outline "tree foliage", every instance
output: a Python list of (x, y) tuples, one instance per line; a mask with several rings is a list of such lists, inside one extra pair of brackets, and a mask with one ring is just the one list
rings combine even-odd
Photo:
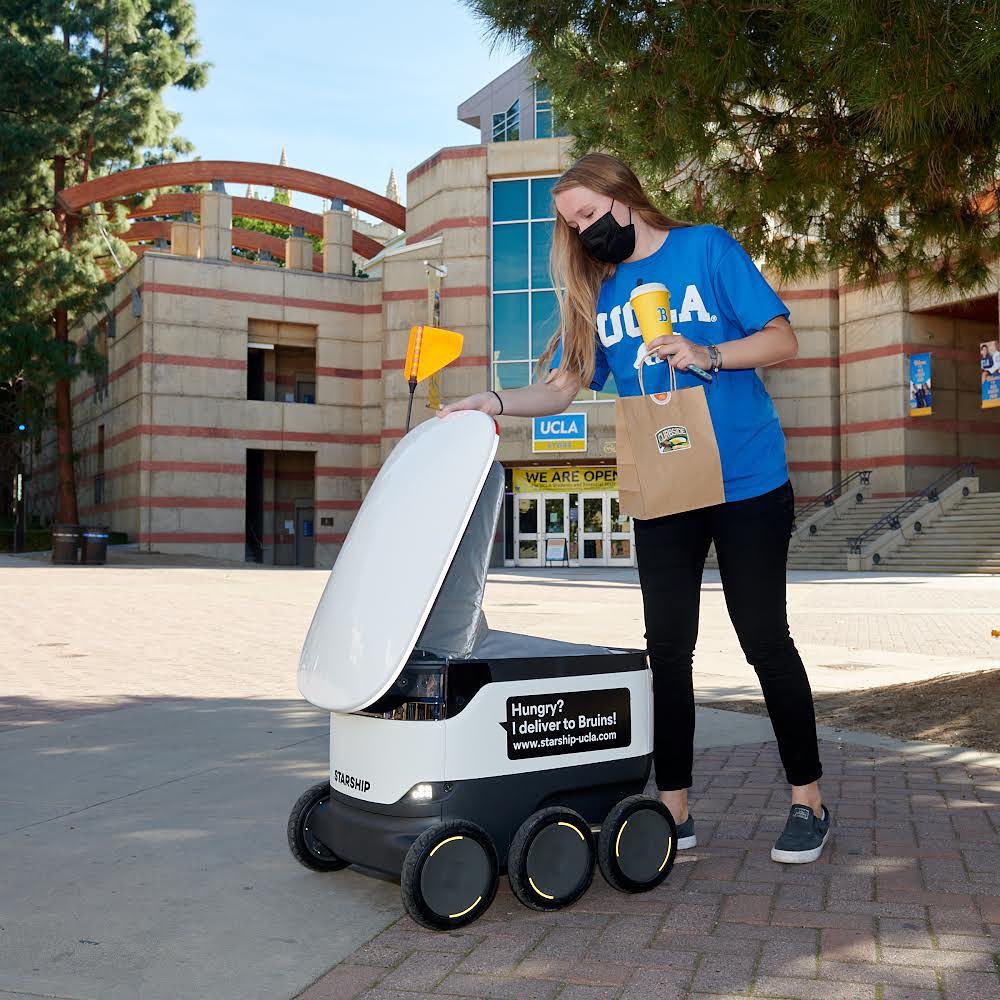
[[(113, 233), (124, 228), (125, 206), (107, 206), (106, 218), (63, 214), (57, 200), (59, 190), (109, 172), (169, 160), (191, 147), (173, 134), (180, 117), (166, 108), (161, 95), (169, 87), (200, 88), (207, 68), (200, 62), (191, 0), (0, 0), (0, 381), (18, 385), (21, 398), (39, 403), (55, 385), (60, 431), (61, 479), (65, 459), (63, 442), (68, 440), (68, 403), (59, 408), (60, 391), (68, 401), (68, 380), (88, 359), (64, 339), (66, 326), (91, 309), (113, 275), (101, 226)], [(118, 242), (118, 252), (128, 258), (128, 250)]]
[(977, 0), (599, 0), (464, 0), (488, 25), (495, 37), (529, 48), (534, 66), (551, 86), (555, 113), (574, 138), (576, 154), (600, 148), (623, 157), (653, 190), (662, 190), (661, 206), (667, 213), (723, 225), (786, 279), (833, 265), (844, 267), (850, 280), (905, 282), (915, 276), (933, 286), (969, 289), (985, 284), (1000, 246), (995, 195), (1000, 147), (1000, 4)]

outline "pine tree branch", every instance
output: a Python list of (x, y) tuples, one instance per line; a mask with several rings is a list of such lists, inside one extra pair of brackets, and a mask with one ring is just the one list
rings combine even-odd
[(107, 80), (110, 63), (110, 34), (107, 24), (105, 24), (104, 64), (103, 71), (99, 84), (97, 93), (93, 99), (84, 103), (81, 107), (81, 111), (90, 110), (100, 105), (105, 97), (113, 96), (113, 88), (107, 86)]
[(104, 36), (104, 61), (103, 72), (99, 87), (97, 98), (99, 103), (103, 98), (110, 62), (110, 33), (106, 22)]

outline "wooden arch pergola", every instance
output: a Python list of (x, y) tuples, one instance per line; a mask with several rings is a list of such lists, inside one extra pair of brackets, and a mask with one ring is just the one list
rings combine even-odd
[[(284, 240), (275, 236), (251, 230), (233, 227), (231, 240), (232, 246), (242, 249), (266, 251), (275, 259), (284, 259), (286, 250)], [(146, 220), (135, 223), (125, 232), (118, 236), (128, 245), (157, 239), (170, 239), (171, 223), (163, 220)], [(323, 272), (323, 256), (314, 252), (313, 257), (312, 270), (319, 272)], [(139, 255), (151, 247), (132, 245), (133, 252)], [(381, 246), (376, 241), (363, 237), (367, 242), (372, 244), (380, 250)], [(370, 258), (374, 253), (362, 255)]]
[[(288, 226), (300, 226), (307, 234), (321, 236), (323, 231), (322, 217), (318, 214), (278, 203), (252, 198), (232, 196), (232, 215), (262, 220)], [(148, 219), (155, 216), (179, 215), (184, 212), (199, 212), (199, 194), (169, 193), (159, 196), (150, 206), (131, 209), (127, 216), (132, 219)], [(233, 229), (233, 245), (241, 248), (267, 250), (274, 256), (284, 258), (284, 243), (276, 238), (249, 230)], [(357, 232), (352, 233), (352, 249), (361, 256), (369, 260), (384, 248), (376, 240)], [(119, 237), (127, 242), (164, 236), (169, 238), (169, 231), (140, 236), (135, 234), (148, 223), (139, 222)], [(240, 243), (240, 239), (251, 241)]]
[[(62, 190), (57, 199), (67, 213), (78, 214), (85, 206), (166, 187), (205, 183), (217, 180), (282, 188), (340, 201), (403, 230), (407, 221), (404, 206), (368, 190), (326, 175), (281, 165), (221, 160), (198, 160), (138, 168), (108, 175)], [(305, 233), (322, 234), (322, 218), (317, 214), (258, 199), (233, 197), (233, 214), (304, 228)], [(132, 218), (197, 211), (199, 195), (195, 194), (165, 194), (158, 197), (152, 206), (130, 212)], [(369, 259), (382, 249), (381, 244), (355, 232), (351, 241), (355, 252)], [(252, 245), (256, 249), (270, 249), (264, 242)]]

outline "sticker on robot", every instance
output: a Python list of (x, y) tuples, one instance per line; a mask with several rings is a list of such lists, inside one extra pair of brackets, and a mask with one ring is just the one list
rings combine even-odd
[(507, 720), (500, 723), (507, 734), (507, 754), (511, 760), (604, 750), (630, 746), (631, 740), (630, 696), (627, 687), (507, 698)]
[(661, 454), (666, 454), (692, 448), (687, 427), (680, 425), (673, 425), (659, 429), (655, 435), (657, 446)]

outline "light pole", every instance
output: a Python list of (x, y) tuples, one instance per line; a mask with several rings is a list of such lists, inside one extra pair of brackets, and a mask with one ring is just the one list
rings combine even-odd
[(14, 484), (14, 499), (15, 517), (13, 547), (13, 553), (23, 552), (25, 547), (26, 515), (25, 490), (25, 480), (23, 462), (23, 443), (27, 428), (24, 423), (18, 423), (17, 428), (18, 432)]

